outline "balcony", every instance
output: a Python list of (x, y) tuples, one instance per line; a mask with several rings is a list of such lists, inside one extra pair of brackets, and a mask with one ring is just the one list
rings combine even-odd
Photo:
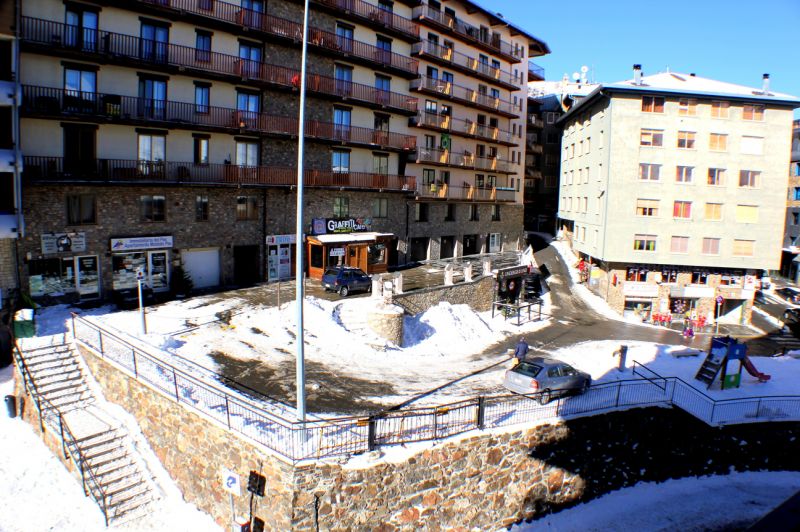
[(11, 81), (0, 80), (0, 106), (11, 106), (16, 105), (17, 101), (16, 95), (15, 82)]
[[(296, 136), (298, 131), (298, 118), (189, 103), (59, 89), (24, 85), (23, 90), (23, 104), (21, 110), (24, 116), (44, 117), (64, 119), (75, 118), (83, 121), (153, 125), (169, 128), (215, 130), (232, 133), (252, 132), (265, 135)], [(414, 150), (416, 146), (416, 137), (380, 130), (310, 120), (305, 122), (305, 137), (342, 144), (402, 151)]]
[(439, 79), (424, 76), (418, 79), (412, 80), (410, 85), (411, 89), (437, 96), (461, 103), (465, 105), (493, 112), (497, 114), (511, 118), (518, 118), (522, 113), (522, 100), (520, 99), (516, 105), (509, 101), (486, 94)]
[(410, 78), (416, 78), (418, 74), (418, 61), (414, 59), (358, 41), (341, 37), (333, 33), (315, 28), (309, 28), (309, 44), (324, 52), (333, 52), (337, 58), (344, 57), (351, 61), (365, 63), (371, 66), (379, 66), (388, 73), (394, 73)]
[(514, 174), (516, 171), (509, 162), (501, 160), (497, 157), (477, 157), (469, 152), (457, 153), (453, 153), (449, 150), (429, 148), (418, 148), (415, 161), (418, 164), (427, 164), (493, 172), (509, 174)]
[(502, 40), (498, 34), (491, 34), (487, 31), (483, 31), (479, 28), (465, 23), (458, 18), (452, 17), (427, 5), (423, 5), (413, 8), (412, 19), (458, 36), (466, 42), (492, 53), (500, 56), (513, 63), (520, 63), (524, 58), (524, 47), (514, 46)]
[(545, 81), (545, 69), (537, 64), (530, 60), (528, 62), (528, 81)]
[[(264, 166), (241, 166), (225, 164), (198, 165), (190, 162), (172, 162), (108, 159), (98, 159), (90, 161), (70, 162), (60, 157), (46, 157), (26, 156), (23, 177), (27, 182), (48, 183), (138, 184), (157, 185), (206, 185), (274, 187), (295, 187), (297, 183), (297, 172), (295, 168)], [(414, 191), (416, 181), (414, 177), (357, 172), (337, 173), (327, 170), (306, 169), (304, 173), (304, 186), (319, 188), (340, 188), (397, 191)]]
[(435, 113), (421, 112), (409, 120), (413, 126), (449, 132), (454, 135), (466, 138), (473, 138), (487, 141), (509, 146), (516, 146), (519, 144), (510, 131), (508, 131), (467, 120), (452, 118), (448, 116)]
[[(51, 55), (61, 55), (75, 58), (197, 76), (204, 78), (222, 79), (236, 83), (247, 82), (279, 88), (298, 90), (300, 83), (300, 70), (241, 58), (234, 56), (98, 30), (82, 30), (65, 24), (22, 16), (21, 40), (23, 44)], [(375, 108), (385, 109), (406, 114), (415, 114), (417, 109), (417, 99), (405, 95), (377, 89), (372, 86), (340, 80), (318, 74), (307, 74), (307, 88), (309, 92), (328, 98), (343, 99)]]
[(460, 71), (513, 91), (519, 90), (524, 83), (522, 76), (515, 76), (510, 72), (494, 67), (487, 63), (479, 61), (474, 58), (455, 51), (451, 48), (438, 45), (429, 41), (415, 43), (412, 47), (412, 55), (416, 55)]
[(386, 33), (394, 35), (409, 41), (419, 41), (419, 25), (411, 20), (369, 3), (362, 0), (312, 0), (315, 4), (327, 7), (333, 12), (354, 22), (359, 22)]
[(479, 187), (467, 184), (460, 186), (430, 183), (431, 184), (419, 184), (416, 190), (416, 197), (419, 199), (434, 199), (464, 201), (483, 202), (515, 202), (515, 192), (512, 188), (498, 187)]
[(536, 128), (540, 129), (544, 128), (544, 122), (542, 118), (535, 115), (529, 115), (528, 118), (528, 125), (534, 128)]

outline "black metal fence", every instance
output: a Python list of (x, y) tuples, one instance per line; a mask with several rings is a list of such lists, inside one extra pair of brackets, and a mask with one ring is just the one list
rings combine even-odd
[(383, 412), (369, 417), (314, 418), (301, 422), (291, 420), (293, 408), (275, 401), (259, 401), (220, 384), (209, 374), (167, 353), (140, 347), (97, 324), (73, 314), (72, 333), (78, 342), (163, 394), (292, 461), (361, 453), (381, 446), (441, 439), (477, 429), (504, 427), (556, 419), (567, 419), (620, 409), (653, 406), (677, 406), (712, 426), (751, 422), (800, 420), (800, 396), (747, 398), (715, 400), (679, 378), (661, 376), (639, 363), (634, 362), (634, 375), (642, 378), (596, 383), (583, 395), (561, 397), (541, 406), (534, 395), (500, 395), (474, 398), (448, 404)]

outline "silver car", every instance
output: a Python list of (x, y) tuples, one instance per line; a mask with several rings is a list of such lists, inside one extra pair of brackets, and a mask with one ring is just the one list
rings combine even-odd
[(568, 364), (559, 360), (541, 357), (527, 358), (505, 373), (504, 387), (513, 392), (521, 394), (537, 394), (537, 398), (540, 404), (546, 404), (554, 397), (574, 393), (583, 393), (591, 386), (591, 376), (574, 368)]

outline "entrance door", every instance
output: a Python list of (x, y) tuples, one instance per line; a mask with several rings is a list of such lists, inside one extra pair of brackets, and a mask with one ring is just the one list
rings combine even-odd
[(165, 291), (169, 289), (168, 251), (152, 251), (148, 253), (148, 262), (149, 286), (155, 291)]
[(428, 250), (429, 238), (426, 237), (410, 238), (410, 253), (409, 259), (412, 261), (425, 261), (428, 257)]
[(440, 258), (452, 258), (454, 255), (455, 238), (452, 236), (441, 236), (440, 253)]
[(80, 256), (75, 258), (76, 273), (77, 271), (76, 279), (78, 291), (82, 298), (92, 298), (99, 297), (99, 277), (98, 260), (97, 256)]
[(233, 250), (234, 260), (234, 284), (241, 286), (245, 286), (255, 284), (259, 279), (259, 246), (255, 245), (246, 245), (244, 246), (234, 246)]
[(365, 245), (357, 246), (352, 245), (348, 246), (348, 254), (346, 264), (349, 266), (358, 268), (365, 272), (368, 272), (367, 260), (368, 254), (367, 246)]
[(64, 137), (64, 172), (71, 175), (79, 175), (83, 176), (94, 172), (96, 160), (96, 127), (73, 125), (63, 125)]
[(478, 235), (464, 235), (463, 240), (463, 255), (472, 255), (477, 254), (481, 251), (478, 245)]

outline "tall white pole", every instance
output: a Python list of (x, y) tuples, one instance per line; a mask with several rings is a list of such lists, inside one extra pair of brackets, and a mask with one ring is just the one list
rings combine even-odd
[(304, 7), (300, 84), (298, 139), (297, 179), (296, 229), (296, 299), (297, 325), (296, 338), (297, 343), (296, 366), (296, 405), (298, 421), (304, 422), (306, 417), (305, 392), (304, 345), (304, 331), (303, 312), (304, 290), (303, 275), (304, 267), (303, 211), (304, 165), (304, 127), (306, 80), (309, 4), (309, 0), (304, 0)]

